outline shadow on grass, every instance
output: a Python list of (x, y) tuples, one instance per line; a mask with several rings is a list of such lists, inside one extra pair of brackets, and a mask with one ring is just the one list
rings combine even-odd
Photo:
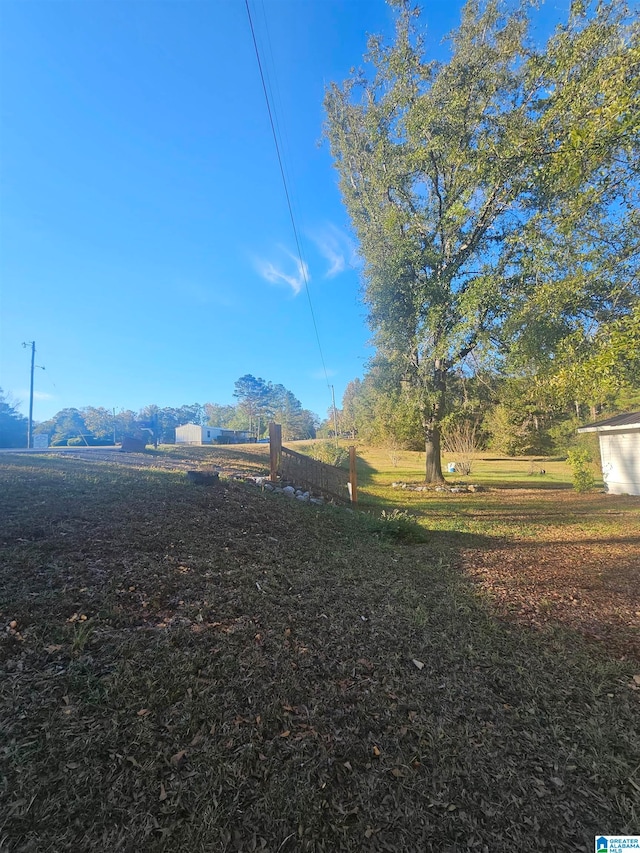
[(396, 546), (372, 536), (358, 513), (336, 508), (304, 506), (232, 481), (211, 490), (186, 486), (177, 472), (129, 469), (71, 460), (26, 460), (0, 466), (0, 506), (6, 559), (0, 564), (0, 624), (16, 625), (0, 637), (0, 718), (7, 745), (2, 754), (6, 784), (0, 787), (1, 835), (16, 850), (252, 850), (333, 853), (468, 849), (470, 840), (478, 850), (585, 850), (604, 826), (625, 834), (637, 830), (635, 777), (640, 758), (636, 694), (628, 686), (631, 670), (593, 653), (577, 633), (555, 629), (542, 632), (503, 622), (459, 568), (465, 548), (493, 548), (493, 537), (433, 531), (424, 545)]
[[(559, 490), (563, 491), (572, 490), (573, 487), (571, 483), (564, 481), (545, 481), (539, 478), (528, 478), (524, 477), (520, 480), (515, 481), (511, 480), (484, 480), (484, 486), (489, 490), (535, 490), (540, 491)], [(482, 482), (482, 477), (479, 481)]]

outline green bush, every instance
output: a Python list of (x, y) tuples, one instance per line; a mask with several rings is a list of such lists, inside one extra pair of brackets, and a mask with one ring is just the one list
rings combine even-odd
[(415, 517), (405, 510), (395, 509), (391, 511), (382, 510), (379, 517), (366, 516), (366, 525), (369, 532), (382, 541), (390, 541), (404, 543), (417, 543), (426, 541), (426, 532)]
[(596, 433), (578, 435), (577, 430), (583, 423), (575, 417), (572, 417), (557, 423), (549, 429), (548, 433), (553, 443), (553, 448), (554, 452), (566, 456), (569, 451), (577, 447), (581, 447), (587, 449), (594, 458), (598, 458), (599, 448), (599, 442)]
[(309, 455), (317, 461), (334, 466), (341, 466), (348, 458), (349, 454), (347, 450), (341, 446), (336, 447), (335, 443), (331, 441), (324, 441), (313, 444), (309, 451)]
[(590, 453), (586, 448), (580, 447), (570, 449), (567, 456), (567, 460), (572, 470), (573, 478), (573, 486), (575, 491), (581, 493), (587, 492), (593, 489), (595, 485), (595, 478), (591, 467), (592, 457)]

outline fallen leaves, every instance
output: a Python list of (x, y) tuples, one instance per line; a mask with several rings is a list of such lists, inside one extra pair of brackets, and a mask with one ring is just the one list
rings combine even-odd
[(171, 756), (170, 761), (174, 767), (179, 768), (183, 765), (186, 758), (188, 754), (186, 749), (182, 749), (177, 752)]
[[(67, 461), (60, 490), (67, 515), (87, 519), (51, 554), (48, 541), (18, 575), (4, 575), (2, 626), (29, 627), (20, 646), (0, 630), (10, 656), (0, 660), (3, 726), (10, 735), (0, 748), (8, 768), (4, 833), (63, 853), (91, 845), (96, 849), (141, 849), (314, 850), (320, 853), (351, 853), (364, 849), (407, 851), (455, 847), (527, 849), (533, 836), (540, 848), (577, 849), (592, 821), (616, 827), (631, 823), (633, 798), (640, 792), (637, 705), (640, 678), (630, 666), (599, 669), (561, 636), (552, 640), (494, 619), (446, 556), (428, 546), (401, 553), (370, 544), (346, 514), (303, 515), (234, 483), (213, 494), (187, 492), (171, 475), (96, 475), (88, 492), (86, 474), (78, 475), (78, 497), (73, 495), (74, 474)], [(588, 589), (564, 586), (549, 568), (554, 552), (523, 539), (516, 544), (494, 540), (495, 561), (480, 547), (482, 575), (526, 621), (559, 608), (580, 615), (590, 606)], [(83, 621), (96, 626), (91, 646), (72, 656), (72, 638), (87, 631)], [(57, 498), (41, 508), (36, 523), (47, 525), (61, 503)], [(35, 549), (38, 541), (27, 512), (20, 525)], [(264, 533), (281, 542), (276, 555)], [(43, 473), (38, 493), (51, 486)]]
[[(640, 612), (637, 607), (640, 578), (639, 539), (625, 535), (616, 536), (596, 530), (586, 536), (581, 526), (574, 530), (565, 524), (559, 541), (555, 541), (553, 528), (534, 541), (509, 539), (492, 542), (491, 547), (464, 550), (463, 569), (490, 598), (496, 611), (502, 616), (540, 628), (547, 624), (565, 626), (610, 649), (617, 655), (640, 660)], [(538, 496), (541, 513), (550, 510), (548, 504), (557, 503), (558, 497), (555, 493)]]

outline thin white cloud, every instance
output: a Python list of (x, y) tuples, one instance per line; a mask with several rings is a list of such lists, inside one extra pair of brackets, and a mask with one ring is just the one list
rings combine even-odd
[(267, 281), (273, 284), (286, 284), (291, 288), (294, 295), (298, 295), (306, 281), (310, 279), (307, 265), (287, 250), (282, 247), (278, 247), (281, 254), (286, 255), (290, 262), (285, 265), (277, 266), (272, 261), (260, 259), (256, 260), (256, 267), (261, 276)]
[(323, 256), (329, 261), (329, 268), (325, 274), (327, 278), (332, 278), (345, 270), (347, 264), (344, 254), (339, 250), (339, 246), (331, 240), (326, 241), (318, 244)]
[(335, 225), (330, 223), (313, 231), (309, 235), (315, 243), (323, 257), (328, 261), (329, 267), (325, 274), (325, 278), (332, 278), (343, 272), (348, 268), (357, 268), (359, 261), (355, 245), (349, 236)]

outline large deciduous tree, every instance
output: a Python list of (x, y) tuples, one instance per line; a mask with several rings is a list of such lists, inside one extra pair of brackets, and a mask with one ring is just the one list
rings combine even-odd
[(557, 404), (572, 403), (578, 413), (583, 405), (595, 412), (600, 406), (610, 404), (620, 389), (637, 382), (640, 345), (640, 298), (638, 270), (640, 247), (640, 24), (626, 24), (624, 3), (599, 3), (590, 18), (585, 3), (574, 2), (569, 20), (555, 32), (543, 54), (531, 60), (528, 74), (539, 79), (543, 92), (537, 109), (544, 142), (529, 213), (520, 235), (520, 284), (506, 332), (511, 365), (515, 372), (534, 372), (539, 385)]
[[(625, 26), (623, 15), (610, 12), (621, 5), (602, 3), (591, 19), (577, 3), (571, 14), (569, 43), (562, 29), (545, 53), (536, 53), (529, 44), (527, 17), (521, 8), (507, 13), (493, 0), (483, 4), (470, 0), (463, 9), (461, 24), (450, 38), (451, 55), (447, 62), (425, 62), (415, 11), (400, 2), (395, 43), (387, 48), (377, 37), (370, 40), (367, 58), (374, 69), (370, 78), (360, 71), (341, 86), (333, 84), (326, 94), (327, 134), (340, 178), (340, 188), (364, 257), (364, 293), (380, 359), (386, 359), (393, 373), (417, 394), (426, 450), (426, 481), (442, 481), (439, 440), (449, 376), (476, 348), (499, 347), (502, 359), (514, 340), (525, 350), (537, 336), (551, 356), (565, 335), (589, 328), (570, 319), (587, 311), (597, 324), (610, 319), (611, 314), (598, 318), (597, 305), (610, 307), (623, 290), (627, 298), (616, 303), (628, 307), (637, 284), (629, 281), (635, 249), (625, 244), (625, 269), (606, 279), (611, 263), (594, 275), (594, 245), (630, 239), (615, 210), (622, 190), (609, 180), (621, 155), (628, 159), (638, 127), (630, 112), (635, 95), (617, 95), (616, 85), (597, 88), (605, 67), (637, 92), (636, 34)], [(540, 285), (553, 293), (561, 282), (564, 289), (562, 308), (551, 324), (546, 323)], [(576, 121), (589, 119), (593, 133), (603, 132), (601, 145), (576, 135)], [(597, 238), (571, 242), (571, 230), (587, 222)], [(570, 48), (579, 37), (593, 49), (584, 55)], [(572, 170), (571, 144), (584, 156)], [(568, 263), (565, 250), (571, 245), (575, 257)]]

